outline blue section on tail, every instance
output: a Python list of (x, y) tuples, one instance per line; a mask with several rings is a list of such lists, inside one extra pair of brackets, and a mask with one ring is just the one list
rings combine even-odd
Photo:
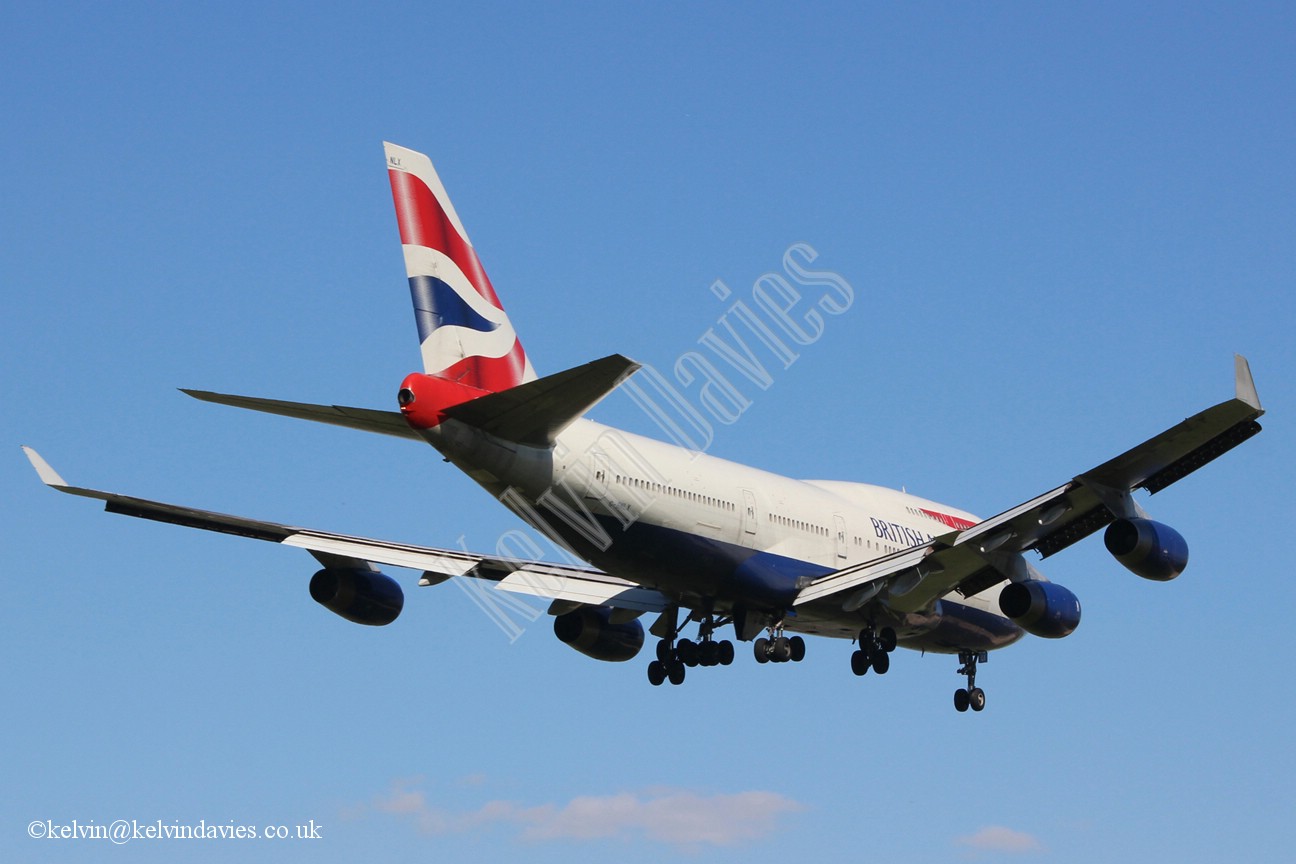
[(498, 328), (499, 324), (489, 321), (471, 308), (447, 283), (433, 277), (421, 275), (408, 278), (414, 307), (420, 342), (426, 340), (433, 330), (441, 326), (460, 326), (483, 332), (489, 332)]

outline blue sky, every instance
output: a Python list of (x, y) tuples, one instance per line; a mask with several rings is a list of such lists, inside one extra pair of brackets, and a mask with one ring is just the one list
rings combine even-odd
[[(104, 841), (34, 841), (24, 831), (31, 821), (321, 825), (321, 840), (137, 841), (112, 853), (122, 860), (536, 860), (867, 856), (911, 861), (1278, 860), (1290, 852), (1296, 788), (1290, 742), (1293, 583), (1284, 546), (1293, 515), (1289, 492), (1296, 220), (1296, 16), (1286, 4), (1085, 4), (797, 4), (457, 5), (401, 4), (11, 4), (0, 15), (5, 133), (0, 139), (1, 435), (6, 602), (0, 858), (37, 861), (102, 861)], [(385, 139), (430, 153), (535, 364), (544, 374), (619, 350), (666, 373), (727, 308), (709, 289), (721, 279), (741, 298), (800, 241), (853, 286), (857, 300), (732, 424), (717, 424), (710, 452), (786, 474), (885, 483), (988, 516), (1054, 486), (1231, 393), (1232, 351), (1248, 354), (1268, 413), (1263, 435), (1143, 505), (1188, 538), (1193, 563), (1174, 584), (1141, 583), (1090, 540), (1040, 565), (1082, 598), (1086, 620), (1069, 639), (1019, 643), (982, 667), (986, 713), (955, 714), (953, 659), (900, 652), (886, 678), (850, 676), (846, 643), (812, 642), (805, 664), (699, 670), (681, 688), (649, 688), (640, 662), (600, 665), (557, 643), (544, 616), (505, 633), (454, 585), (408, 590), (402, 619), (378, 631), (347, 624), (308, 600), (312, 558), (295, 550), (116, 517), (41, 488), (17, 446), (33, 444), (72, 482), (351, 534), (488, 549), (517, 522), (470, 482), (418, 445), (194, 403), (177, 386), (384, 408), (419, 359), (380, 144)], [(651, 434), (655, 427), (621, 395), (601, 405), (596, 418)]]

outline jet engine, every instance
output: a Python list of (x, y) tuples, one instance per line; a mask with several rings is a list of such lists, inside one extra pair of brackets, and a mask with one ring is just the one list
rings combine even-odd
[(402, 611), (404, 598), (402, 589), (396, 581), (378, 571), (355, 568), (326, 568), (315, 573), (310, 582), (309, 591), (314, 600), (340, 616), (355, 623), (374, 626), (390, 624)]
[(1000, 608), (1014, 623), (1032, 635), (1047, 638), (1062, 638), (1073, 632), (1080, 622), (1081, 610), (1079, 602), (1075, 595), (1067, 589), (1054, 583), (1037, 580), (1010, 583), (1002, 589), (999, 599)]
[(554, 617), (554, 632), (559, 640), (585, 655), (598, 660), (614, 662), (626, 661), (635, 657), (643, 646), (645, 636), (642, 624), (636, 618), (619, 624), (612, 621), (613, 610), (608, 607), (585, 606), (579, 609)]
[(1119, 519), (1109, 525), (1104, 536), (1104, 542), (1109, 552), (1125, 567), (1140, 577), (1156, 581), (1168, 581), (1177, 577), (1186, 567), (1188, 559), (1188, 549), (1185, 540), (1178, 532), (1166, 525), (1147, 519), (1136, 518), (1132, 519)]

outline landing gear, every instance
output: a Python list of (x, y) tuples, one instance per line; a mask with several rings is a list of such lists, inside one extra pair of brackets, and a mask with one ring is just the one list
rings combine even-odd
[(668, 678), (668, 667), (662, 660), (655, 660), (649, 663), (647, 671), (649, 682), (654, 686), (660, 686)]
[(805, 656), (805, 643), (803, 638), (797, 634), (790, 637), (783, 635), (782, 626), (773, 626), (769, 628), (770, 636), (757, 638), (753, 644), (753, 654), (758, 663), (800, 662)]
[(710, 634), (706, 634), (700, 642), (694, 642), (688, 639), (680, 639), (675, 648), (676, 655), (682, 664), (689, 667), (699, 666), (707, 667), (732, 664), (735, 654), (733, 644), (727, 640), (713, 641)]
[(957, 670), (957, 674), (965, 675), (967, 679), (967, 687), (958, 689), (954, 695), (954, 704), (957, 711), (965, 712), (970, 708), (974, 711), (978, 712), (984, 709), (986, 700), (985, 694), (983, 690), (975, 686), (976, 667), (978, 662), (985, 662), (987, 658), (987, 652), (960, 652), (958, 656), (960, 661), (963, 665)]
[(851, 669), (856, 676), (864, 676), (871, 668), (879, 675), (886, 674), (890, 664), (890, 654), (897, 647), (897, 635), (891, 627), (884, 627), (877, 631), (870, 625), (861, 631), (858, 637), (859, 648), (851, 654)]
[(663, 639), (658, 643), (656, 651), (658, 657), (649, 663), (647, 673), (649, 682), (654, 686), (659, 686), (668, 680), (673, 685), (683, 684), (686, 672), (685, 652), (681, 652), (680, 648), (674, 645), (672, 640)]
[(733, 662), (735, 656), (734, 645), (728, 640), (717, 641), (713, 639), (716, 628), (729, 623), (729, 619), (717, 619), (708, 613), (701, 622), (698, 642), (686, 638), (675, 640), (679, 633), (688, 622), (680, 626), (671, 637), (661, 639), (656, 645), (656, 659), (649, 663), (647, 672), (650, 685), (659, 686), (667, 680), (673, 685), (683, 684), (687, 667), (729, 665)]

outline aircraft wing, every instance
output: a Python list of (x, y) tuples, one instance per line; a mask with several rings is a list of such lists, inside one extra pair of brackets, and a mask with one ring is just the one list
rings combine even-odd
[(660, 612), (672, 604), (665, 595), (593, 569), (500, 558), (461, 551), (390, 542), (320, 531), (208, 511), (69, 485), (33, 448), (22, 447), (44, 484), (65, 493), (103, 501), (108, 512), (278, 543), (307, 550), (326, 566), (339, 559), (390, 565), (422, 571), (421, 585), (434, 585), (459, 575), (493, 582), (496, 589), (570, 603), (601, 605), (643, 612)]
[(886, 603), (898, 611), (917, 611), (952, 590), (969, 597), (1007, 578), (1027, 578), (1021, 553), (1031, 549), (1046, 558), (1110, 524), (1114, 519), (1143, 514), (1130, 495), (1139, 488), (1155, 494), (1261, 431), (1257, 420), (1263, 412), (1246, 358), (1235, 356), (1235, 397), (1198, 413), (1145, 442), (1055, 488), (963, 531), (948, 532), (928, 543), (836, 571), (817, 579), (801, 590), (794, 605), (839, 598), (843, 608), (852, 611), (886, 592)]

